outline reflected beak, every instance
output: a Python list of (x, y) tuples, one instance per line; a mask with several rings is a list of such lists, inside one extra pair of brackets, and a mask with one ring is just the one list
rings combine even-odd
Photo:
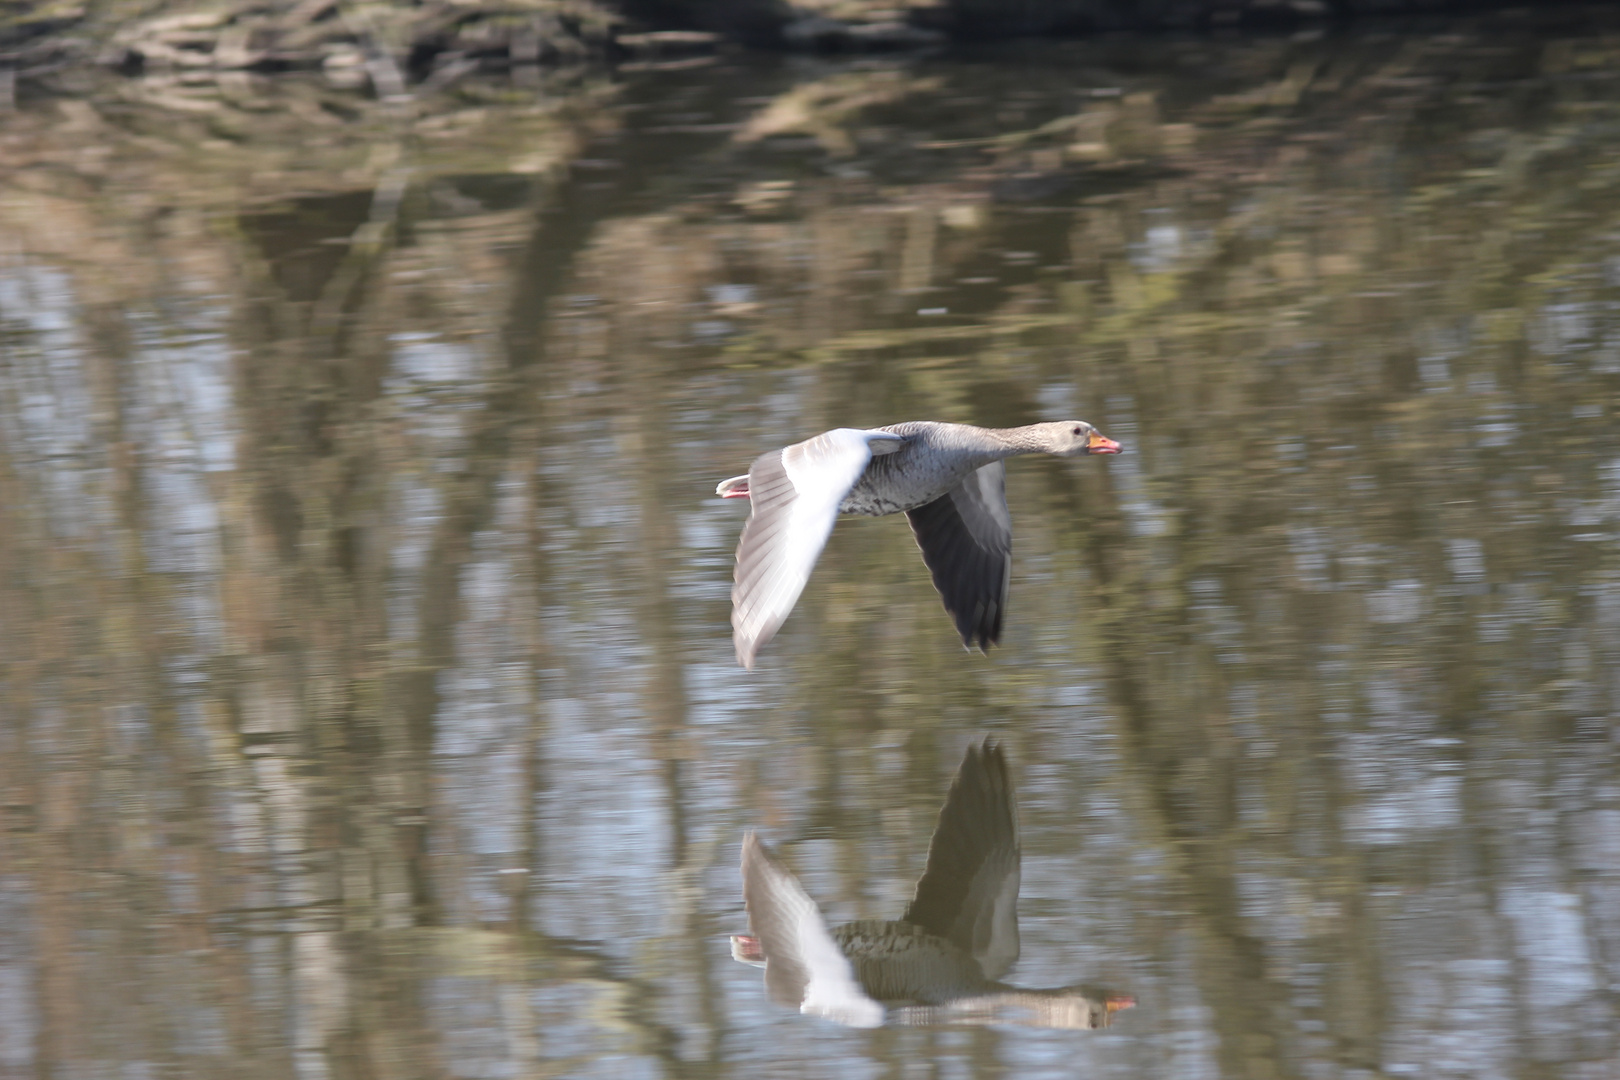
[(1109, 995), (1105, 1001), (1107, 1012), (1111, 1015), (1115, 1012), (1135, 1007), (1136, 1003), (1134, 997), (1129, 995)]
[(1119, 443), (1107, 438), (1099, 433), (1094, 432), (1089, 438), (1087, 448), (1089, 454), (1118, 454), (1122, 452), (1122, 448)]

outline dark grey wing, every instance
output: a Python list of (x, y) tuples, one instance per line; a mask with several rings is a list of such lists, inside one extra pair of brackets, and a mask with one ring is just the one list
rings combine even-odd
[(998, 461), (980, 468), (936, 500), (907, 512), (915, 537), (934, 584), (965, 645), (985, 649), (999, 640), (1010, 580), (1011, 521), (1006, 505), (1003, 463)]
[(792, 874), (751, 831), (743, 840), (741, 866), (744, 896), (753, 936), (757, 938), (765, 958), (765, 985), (772, 1000), (847, 1026), (874, 1027), (883, 1024), (884, 1007), (869, 997), (856, 981), (853, 968), (830, 935), (819, 909)]
[(1014, 791), (1001, 747), (987, 739), (982, 747), (970, 746), (949, 790), (930, 843), (926, 866), (904, 918), (973, 954), (987, 978), (997, 979), (1013, 965), (1020, 953), (1016, 908), (1021, 876), (1021, 857)]

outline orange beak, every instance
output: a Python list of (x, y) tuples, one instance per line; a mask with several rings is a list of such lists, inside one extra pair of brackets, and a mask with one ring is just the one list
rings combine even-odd
[(1089, 437), (1087, 449), (1090, 454), (1118, 454), (1122, 452), (1122, 448), (1119, 443), (1105, 437), (1099, 433), (1094, 432)]
[(1135, 1007), (1136, 1002), (1133, 996), (1127, 995), (1109, 995), (1105, 1002), (1107, 1011), (1110, 1015), (1115, 1012)]

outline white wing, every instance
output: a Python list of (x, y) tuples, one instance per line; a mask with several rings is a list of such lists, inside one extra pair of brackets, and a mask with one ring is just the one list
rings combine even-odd
[(751, 831), (744, 837), (742, 853), (744, 896), (751, 928), (765, 956), (765, 984), (771, 999), (781, 1004), (798, 1007), (802, 1013), (819, 1016), (852, 1027), (878, 1027), (884, 1022), (884, 1006), (868, 996), (856, 981), (852, 967), (830, 935), (817, 905), (805, 892), (796, 878)]
[(737, 548), (732, 621), (738, 661), (750, 669), (760, 647), (767, 643), (791, 611), (803, 589), (837, 517), (839, 505), (862, 474), (874, 453), (893, 452), (905, 440), (884, 431), (840, 428), (759, 457), (749, 470), (748, 485), (752, 511)]

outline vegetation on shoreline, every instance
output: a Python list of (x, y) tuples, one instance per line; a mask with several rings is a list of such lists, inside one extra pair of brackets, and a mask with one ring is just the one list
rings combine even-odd
[[(85, 69), (104, 68), (124, 74), (177, 73), (194, 82), (222, 73), (320, 70), (339, 85), (368, 88), (380, 98), (403, 96), (411, 86), (451, 82), (471, 72), (598, 61), (661, 60), (731, 44), (819, 53), (884, 52), (1009, 37), (1082, 35), (1118, 31), (1219, 31), (1237, 28), (1321, 28), (1356, 16), (1433, 15), (1433, 5), (1420, 0), (810, 0), (406, 0), (8, 0), (0, 4), (0, 108), (9, 107), (20, 92), (73, 96), (86, 92)], [(1499, 7), (1495, 0), (1446, 4), (1448, 14)]]

